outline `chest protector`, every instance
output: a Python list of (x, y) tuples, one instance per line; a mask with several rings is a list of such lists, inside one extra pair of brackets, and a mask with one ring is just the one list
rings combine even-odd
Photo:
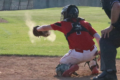
[(71, 32), (69, 32), (65, 35), (66, 39), (68, 42), (69, 44), (68, 37), (69, 36), (73, 33), (76, 32), (80, 33), (78, 32), (82, 31), (86, 31), (87, 32), (92, 36), (90, 32), (83, 26), (80, 24), (80, 20), (85, 20), (81, 18), (77, 18), (77, 20), (75, 21), (69, 19), (66, 21), (68, 21), (72, 22), (73, 26), (71, 30), (69, 31)]

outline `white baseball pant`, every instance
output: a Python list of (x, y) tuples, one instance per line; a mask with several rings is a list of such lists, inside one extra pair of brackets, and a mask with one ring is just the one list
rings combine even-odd
[(78, 64), (83, 62), (90, 61), (90, 66), (96, 65), (96, 63), (93, 59), (95, 58), (95, 54), (97, 50), (97, 48), (94, 44), (94, 49), (92, 51), (88, 50), (83, 50), (83, 53), (75, 51), (75, 49), (68, 50), (70, 51), (64, 55), (60, 60), (60, 64)]

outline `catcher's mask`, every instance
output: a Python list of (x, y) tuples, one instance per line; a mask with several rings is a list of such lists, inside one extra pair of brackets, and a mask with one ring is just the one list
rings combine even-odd
[(61, 12), (61, 20), (63, 20), (67, 18), (78, 18), (79, 12), (78, 8), (74, 5), (68, 5), (64, 7)]

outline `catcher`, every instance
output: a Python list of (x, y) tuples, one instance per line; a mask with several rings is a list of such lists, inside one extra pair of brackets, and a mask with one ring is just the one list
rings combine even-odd
[[(75, 73), (79, 68), (78, 64), (85, 62), (89, 63), (89, 66), (92, 72), (92, 74), (99, 74), (98, 67), (96, 60), (95, 61), (97, 51), (97, 47), (95, 45), (95, 41), (94, 43), (93, 38), (95, 38), (99, 46), (99, 41), (100, 37), (98, 33), (94, 30), (90, 24), (91, 23), (89, 23), (83, 19), (79, 17), (78, 18), (79, 12), (78, 8), (74, 5), (66, 5), (62, 10), (61, 14), (63, 18), (60, 22), (57, 22), (53, 24), (49, 25), (37, 26), (33, 28), (33, 34), (36, 36), (42, 36), (46, 37), (49, 36), (50, 33), (49, 30), (57, 30), (63, 33), (64, 33), (65, 36), (67, 41), (68, 41), (69, 49), (70, 49), (69, 52), (64, 55), (60, 60), (59, 64), (56, 68), (56, 72), (58, 76), (61, 76), (68, 77)], [(46, 33), (46, 34), (43, 33), (47, 32)]]

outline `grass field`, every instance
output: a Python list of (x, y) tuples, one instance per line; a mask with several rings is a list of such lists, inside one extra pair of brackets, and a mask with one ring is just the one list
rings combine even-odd
[[(38, 38), (36, 42), (35, 43), (31, 43), (30, 38), (28, 34), (29, 30), (31, 30), (27, 26), (25, 22), (26, 18), (25, 15), (26, 11), (31, 17), (31, 20), (35, 22), (37, 26), (38, 25), (51, 24), (56, 22), (59, 21), (60, 21), (60, 13), (62, 8), (49, 8), (45, 9), (41, 9), (31, 10), (26, 10), (8, 11), (0, 11), (0, 18), (2, 18), (8, 21), (8, 23), (0, 23), (0, 54), (3, 55), (5, 54), (10, 55), (42, 55), (57, 56), (61, 56), (68, 52), (69, 48), (68, 49), (68, 44), (63, 34), (57, 31), (54, 31), (56, 38), (54, 42), (49, 41), (42, 37), (43, 38)], [(110, 21), (102, 9), (103, 8), (97, 7), (79, 7), (79, 12), (80, 12), (79, 16), (85, 18), (85, 20), (91, 23), (92, 25), (100, 35), (101, 30), (109, 26)], [(117, 56), (117, 58), (120, 58), (120, 54), (119, 54)], [(118, 48), (118, 54), (119, 52), (120, 53), (120, 48)], [(32, 34), (32, 31), (31, 32)]]

